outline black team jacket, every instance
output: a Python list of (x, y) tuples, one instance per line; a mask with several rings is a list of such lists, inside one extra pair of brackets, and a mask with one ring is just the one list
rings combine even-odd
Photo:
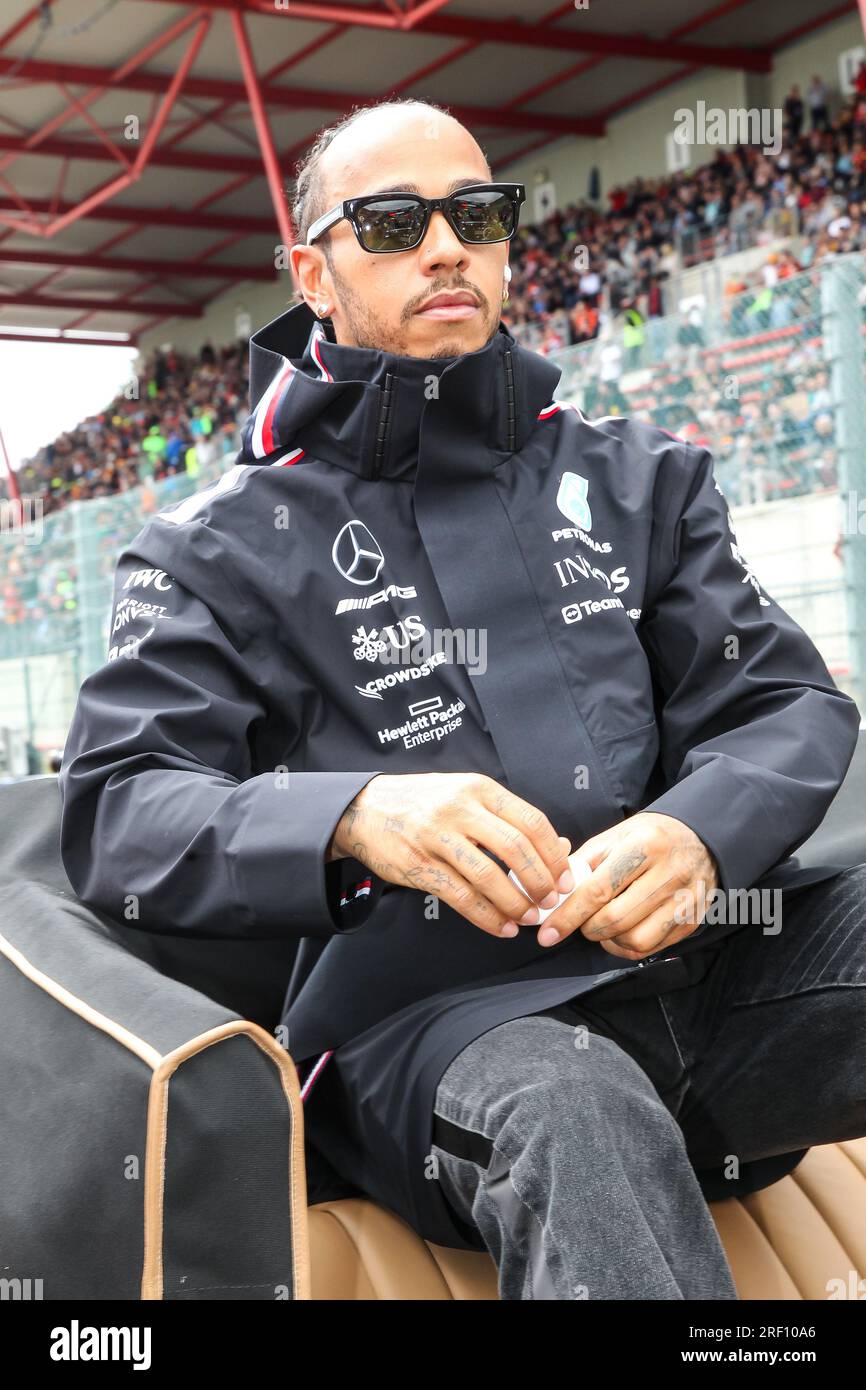
[[(417, 359), (336, 344), (303, 304), (263, 328), (251, 341), (251, 405), (239, 461), (216, 483), (151, 518), (118, 560), (106, 662), (83, 682), (61, 769), (63, 863), (82, 901), (123, 921), (128, 894), (138, 898), (138, 929), (206, 936), (299, 939), (283, 1012), (287, 1045), (305, 1083), (310, 1198), (363, 1190), (438, 1244), (484, 1248), (450, 1211), (430, 1161), (435, 1087), (448, 1064), (469, 1041), (505, 1020), (552, 1007), (615, 978), (631, 976), (635, 992), (662, 992), (697, 978), (734, 930), (762, 930), (731, 914), (643, 962), (622, 962), (577, 932), (554, 949), (538, 947), (533, 927), (511, 940), (489, 937), (429, 894), (385, 883), (352, 858), (325, 864), (325, 850), (342, 811), (376, 773), (482, 771), (541, 809), (574, 845), (644, 808), (688, 823), (716, 856), (722, 890), (793, 888), (837, 873), (836, 866), (802, 869), (791, 856), (821, 821), (853, 757), (859, 719), (856, 704), (836, 687), (812, 641), (762, 587), (739, 549), (708, 452), (627, 417), (592, 420), (553, 397), (561, 371), (500, 328), (484, 348), (455, 358)], [(765, 1185), (798, 1163), (803, 1151), (743, 1165), (738, 1183), (708, 1170), (698, 1173), (708, 1199)]]

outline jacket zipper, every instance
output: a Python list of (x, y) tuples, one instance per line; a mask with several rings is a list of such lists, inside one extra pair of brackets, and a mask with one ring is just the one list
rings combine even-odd
[(510, 351), (506, 351), (503, 358), (505, 373), (505, 382), (507, 421), (507, 451), (512, 454), (516, 447), (516, 419), (514, 381), (512, 355)]
[(374, 480), (380, 477), (392, 414), (393, 374), (389, 372), (386, 374), (377, 426), (376, 444), (373, 463), (372, 476)]

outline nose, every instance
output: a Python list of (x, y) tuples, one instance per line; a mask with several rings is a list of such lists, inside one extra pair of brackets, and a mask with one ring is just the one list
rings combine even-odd
[(422, 263), (424, 269), (430, 271), (442, 268), (465, 268), (469, 260), (466, 245), (459, 239), (442, 211), (438, 209), (432, 213), (426, 234), (421, 247)]

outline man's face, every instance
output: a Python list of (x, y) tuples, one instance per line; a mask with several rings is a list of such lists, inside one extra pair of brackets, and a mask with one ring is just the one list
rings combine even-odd
[[(315, 313), (318, 304), (327, 304), (338, 343), (382, 350), (398, 355), (431, 358), (462, 355), (482, 348), (498, 329), (509, 242), (470, 246), (459, 239), (441, 212), (435, 211), (421, 245), (407, 252), (375, 254), (362, 249), (348, 220), (341, 221), (324, 235), (330, 244), (330, 265), (321, 242), (292, 249), (292, 262), (301, 292)], [(456, 120), (432, 111), (408, 111), (395, 123), (393, 112), (382, 118), (376, 112), (360, 119), (335, 139), (322, 156), (320, 174), (325, 188), (324, 210), (348, 198), (389, 191), (417, 192), (426, 197), (444, 196), (455, 188), (492, 181), (484, 156), (472, 136)], [(436, 297), (461, 293), (472, 297), (474, 303), (426, 308)]]

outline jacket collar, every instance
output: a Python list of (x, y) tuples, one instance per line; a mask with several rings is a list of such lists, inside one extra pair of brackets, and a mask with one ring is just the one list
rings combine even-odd
[(488, 470), (525, 445), (541, 410), (550, 403), (561, 373), (558, 367), (519, 345), (501, 323), (494, 337), (479, 350), (455, 357), (424, 359), (335, 343), (329, 323), (326, 330), (303, 301), (262, 328), (250, 339), (250, 399), (253, 412), (244, 428), (243, 460), (254, 464), (279, 451), (288, 457), (299, 450), (368, 478), (414, 478), (427, 403), (440, 396), (447, 401), (448, 411), (442, 413), (472, 468)]

